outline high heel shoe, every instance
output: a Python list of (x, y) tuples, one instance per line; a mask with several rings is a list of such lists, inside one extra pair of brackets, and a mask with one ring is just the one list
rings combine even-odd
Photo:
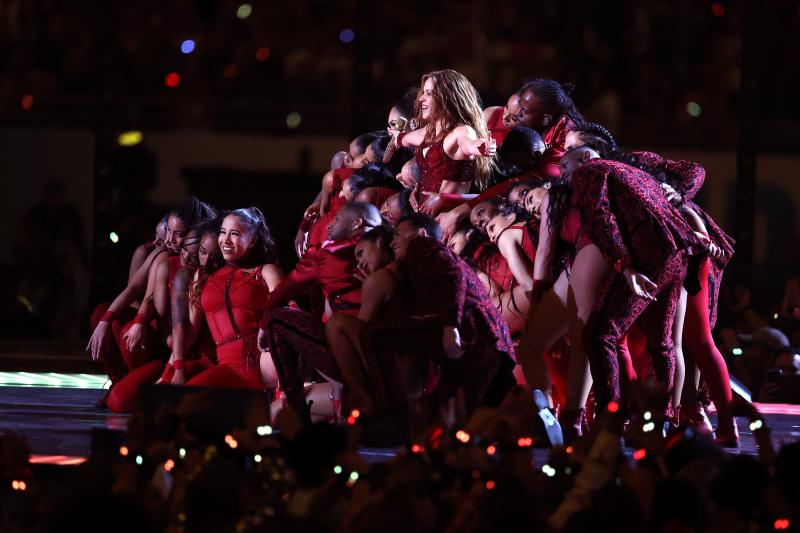
[(739, 437), (737, 425), (735, 419), (731, 419), (731, 423), (729, 424), (720, 423), (715, 432), (715, 442), (720, 446), (726, 448), (738, 448), (740, 439)]
[(700, 402), (697, 402), (692, 405), (682, 405), (679, 409), (679, 424), (687, 424), (692, 426), (701, 434), (709, 435), (713, 433), (713, 428), (704, 408)]

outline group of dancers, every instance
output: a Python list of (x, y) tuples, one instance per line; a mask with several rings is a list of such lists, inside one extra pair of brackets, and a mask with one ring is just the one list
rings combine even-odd
[[(651, 418), (665, 427), (686, 422), (707, 433), (712, 431), (697, 391), (702, 378), (718, 413), (717, 440), (722, 446), (738, 445), (727, 366), (711, 335), (722, 273), (735, 243), (693, 200), (705, 180), (704, 168), (691, 161), (671, 161), (651, 152), (622, 153), (608, 129), (583, 119), (570, 97), (571, 87), (545, 78), (526, 82), (503, 106), (482, 109), (478, 93), (465, 77), (452, 69), (430, 72), (389, 110), (387, 129), (360, 135), (334, 157), (317, 196), (305, 211), (294, 244), (300, 262), (286, 275), (277, 264), (275, 240), (262, 212), (254, 207), (222, 212), (190, 195), (172, 210), (156, 227), (156, 238), (134, 254), (127, 286), (112, 303), (99, 306), (92, 318), (91, 355), (103, 363), (113, 383), (104, 402), (113, 411), (132, 410), (142, 383), (273, 389), (277, 405), (289, 405), (305, 421), (318, 414), (340, 421), (354, 411), (365, 420), (402, 419), (411, 403), (440, 406), (455, 399), (466, 412), (499, 402), (514, 385), (536, 390), (540, 408), (557, 415), (566, 441), (577, 439), (597, 414), (610, 410)], [(643, 382), (660, 385), (661, 394), (645, 396)]]

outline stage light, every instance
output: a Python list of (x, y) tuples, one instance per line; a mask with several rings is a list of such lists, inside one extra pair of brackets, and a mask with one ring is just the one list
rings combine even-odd
[(169, 72), (165, 77), (164, 82), (167, 87), (172, 88), (176, 88), (180, 84), (181, 80), (180, 75), (174, 72)]
[(129, 451), (128, 447), (123, 445), (119, 449), (120, 456), (127, 457), (129, 453)]
[(492, 490), (494, 489), (496, 485), (495, 481), (491, 480), (488, 480), (485, 485), (486, 489), (488, 490)]
[(179, 451), (179, 457), (182, 459), (184, 459), (186, 455), (186, 449), (184, 448), (180, 448)]
[(354, 471), (350, 473), (349, 480), (353, 483), (354, 483), (359, 479), (359, 475), (358, 472)]
[(137, 130), (131, 130), (120, 133), (117, 140), (119, 146), (133, 146), (137, 145), (141, 143), (143, 139), (143, 135), (141, 131)]
[(254, 457), (254, 461), (257, 463), (259, 463), (262, 461), (262, 457), (260, 454), (256, 454)]
[(652, 413), (648, 411), (645, 411), (643, 415), (644, 420), (651, 420), (652, 416)]
[(342, 43), (351, 43), (355, 38), (355, 32), (351, 29), (347, 28), (340, 31), (339, 38)]
[(273, 431), (271, 426), (267, 425), (261, 425), (263, 426), (258, 426), (257, 430), (257, 434), (260, 436), (266, 436), (271, 435)]
[(418, 444), (413, 444), (411, 448), (412, 453), (417, 454), (422, 453), (420, 452), (424, 451), (424, 448)]
[(267, 47), (260, 47), (256, 52), (256, 59), (261, 62), (265, 61), (269, 58), (271, 54), (271, 50)]
[(713, 15), (718, 18), (724, 17), (725, 13), (725, 6), (718, 2), (714, 2), (713, 4), (712, 2), (711, 10)]
[(494, 445), (489, 445), (486, 449), (486, 453), (491, 456), (492, 456), (496, 454), (496, 446)]
[(118, 235), (117, 233), (112, 231), (109, 235), (109, 238), (112, 243), (117, 244), (119, 241), (120, 240)]
[(699, 117), (702, 112), (702, 110), (699, 104), (695, 102), (688, 102), (686, 106), (687, 113), (691, 116), (695, 118)]
[(239, 6), (236, 13), (237, 17), (242, 20), (247, 19), (251, 14), (253, 9), (251, 4), (245, 3)]
[(638, 461), (643, 459), (645, 458), (647, 454), (646, 450), (642, 449), (637, 449), (633, 454), (633, 458)]
[(737, 357), (743, 355), (743, 350), (739, 347), (734, 347), (731, 351), (731, 353), (732, 355)]
[(343, 470), (341, 466), (339, 465), (335, 465), (333, 469), (333, 470), (336, 475), (340, 475), (341, 474)]
[(190, 39), (185, 39), (181, 44), (180, 48), (182, 53), (187, 55), (192, 53), (195, 49), (196, 45), (194, 41)]
[(764, 424), (762, 420), (758, 419), (753, 421), (752, 421), (749, 426), (751, 432), (753, 432), (763, 428)]
[(653, 431), (655, 428), (655, 423), (653, 422), (649, 422), (645, 424), (644, 423), (643, 430), (645, 433)]
[(292, 129), (296, 128), (300, 125), (301, 121), (301, 115), (297, 112), (292, 112), (287, 115), (286, 122), (287, 126)]
[(470, 441), (470, 436), (467, 432), (463, 430), (459, 430), (456, 434), (456, 439), (465, 444)]
[(31, 109), (34, 103), (34, 99), (32, 95), (28, 94), (25, 94), (21, 100), (21, 104), (23, 109), (27, 111)]
[(574, 450), (573, 446), (568, 446), (565, 451), (566, 451), (567, 454), (572, 454)]
[(357, 409), (353, 409), (350, 414), (355, 418), (358, 419), (360, 416), (360, 411)]
[(519, 448), (520, 447), (528, 447), (532, 446), (533, 442), (533, 439), (529, 437), (520, 437), (517, 442)]
[(545, 464), (542, 468), (542, 472), (547, 476), (549, 477), (553, 477), (556, 475), (556, 471), (554, 468), (547, 464)]
[(777, 320), (779, 318), (779, 314), (778, 313), (774, 313), (773, 318), (773, 319)]
[(170, 472), (174, 469), (175, 465), (175, 463), (172, 459), (168, 459), (164, 464), (164, 470), (168, 472)]
[(607, 410), (612, 413), (617, 413), (619, 409), (619, 405), (616, 401), (612, 401), (608, 403)]
[(790, 520), (788, 519), (777, 519), (774, 523), (774, 529), (777, 530), (785, 530), (789, 528), (790, 524)]
[(233, 64), (227, 64), (223, 69), (223, 76), (228, 79), (232, 79), (236, 77), (237, 73), (237, 67)]
[(141, 455), (137, 455), (135, 461), (137, 465), (142, 465), (143, 463), (143, 458)]
[(224, 441), (228, 444), (230, 448), (235, 449), (239, 446), (237, 440), (231, 435), (229, 434), (225, 436)]

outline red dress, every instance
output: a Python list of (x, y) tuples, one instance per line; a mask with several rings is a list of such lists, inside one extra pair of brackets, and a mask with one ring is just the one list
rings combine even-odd
[(443, 181), (472, 182), (474, 177), (475, 169), (475, 161), (465, 160), (454, 160), (447, 155), (444, 150), (444, 137), (438, 141), (427, 142), (419, 146), (415, 153), (415, 159), (419, 167), (422, 176), (421, 187), (424, 192), (439, 193)]
[[(235, 266), (227, 265), (208, 278), (201, 295), (201, 303), (209, 329), (217, 347), (218, 366), (227, 368), (240, 378), (242, 387), (261, 388), (260, 355), (256, 340), (260, 321), (270, 292), (261, 276), (261, 267), (249, 273)], [(216, 369), (210, 369), (189, 382), (190, 385), (208, 384), (202, 378), (208, 372), (212, 372)]]

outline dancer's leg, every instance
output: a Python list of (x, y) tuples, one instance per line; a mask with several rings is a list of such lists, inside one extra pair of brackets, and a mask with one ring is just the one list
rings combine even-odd
[(516, 353), (518, 362), (521, 366), (527, 383), (530, 388), (539, 389), (551, 396), (551, 382), (544, 358), (545, 351), (549, 348), (562, 336), (566, 333), (568, 328), (566, 307), (568, 284), (566, 272), (562, 272), (552, 289), (546, 293), (531, 315), (522, 334)]

